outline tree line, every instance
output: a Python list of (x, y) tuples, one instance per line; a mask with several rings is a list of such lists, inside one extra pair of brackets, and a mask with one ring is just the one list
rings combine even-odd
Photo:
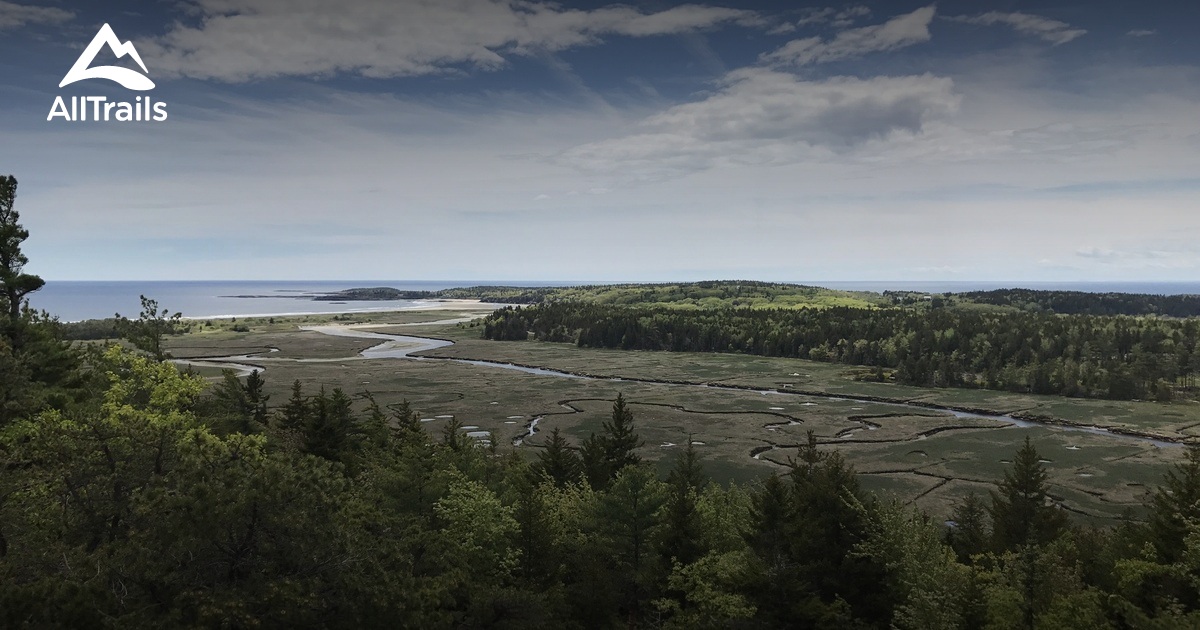
[(1045, 311), (1062, 314), (1109, 315), (1157, 315), (1181, 318), (1200, 316), (1200, 295), (1167, 295), (1108, 292), (1102, 293), (1075, 291), (1047, 291), (1023, 289), (1001, 289), (1000, 290), (958, 293), (953, 297), (976, 303), (1010, 307), (1031, 311)]
[(984, 388), (1041, 394), (1118, 399), (1170, 399), (1175, 392), (1193, 388), (1200, 370), (1200, 320), (1074, 315), (954, 308), (715, 309), (698, 311), (569, 303), (557, 303), (497, 310), (484, 321), (482, 336), (490, 340), (536, 340), (574, 343), (586, 347), (693, 352), (725, 352), (796, 358), (880, 368), (873, 377), (919, 386)]

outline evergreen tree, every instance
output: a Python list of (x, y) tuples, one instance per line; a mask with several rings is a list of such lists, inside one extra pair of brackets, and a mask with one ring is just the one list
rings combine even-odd
[(202, 411), (209, 423), (218, 433), (225, 434), (234, 433), (251, 434), (263, 432), (267, 426), (268, 409), (267, 404), (269, 396), (263, 393), (264, 381), (257, 370), (248, 375), (244, 384), (232, 370), (223, 370), (221, 383), (217, 385), (208, 404), (202, 406)]
[(264, 393), (265, 380), (259, 370), (255, 369), (247, 376), (244, 388), (246, 399), (252, 410), (251, 417), (255, 424), (265, 428), (269, 422), (269, 412), (268, 404), (270, 396)]
[(290, 430), (300, 430), (308, 423), (311, 413), (311, 406), (308, 400), (304, 395), (301, 382), (297, 379), (293, 383), (291, 389), (291, 396), (283, 408), (279, 411), (280, 417), (280, 425), (284, 428)]
[(116, 313), (118, 333), (136, 347), (160, 362), (172, 358), (164, 346), (164, 336), (177, 335), (183, 332), (184, 328), (181, 322), (182, 315), (179, 311), (171, 315), (166, 308), (159, 311), (157, 301), (140, 295), (142, 310), (137, 320), (130, 320)]
[(799, 564), (800, 575), (811, 587), (819, 599), (793, 612), (801, 618), (807, 617), (812, 624), (828, 623), (842, 614), (838, 602), (847, 603), (852, 615), (871, 623), (883, 623), (890, 617), (891, 602), (887, 590), (878, 587), (886, 578), (886, 570), (874, 557), (854, 555), (853, 550), (868, 537), (871, 498), (861, 490), (855, 470), (836, 451), (824, 452), (820, 450), (814, 432), (810, 430), (805, 444), (800, 447), (797, 460), (792, 463), (793, 498), (797, 525), (790, 533), (790, 554)]
[(798, 520), (791, 485), (778, 475), (773, 474), (762, 481), (751, 495), (751, 527), (746, 539), (756, 559), (754, 577), (744, 586), (748, 596), (756, 605), (762, 620), (777, 628), (787, 624), (793, 604), (806, 596), (806, 585), (799, 574), (797, 561), (792, 554), (791, 539)]
[(971, 493), (955, 505), (951, 518), (953, 525), (947, 529), (946, 541), (955, 552), (959, 561), (965, 564), (971, 564), (973, 556), (987, 551), (990, 534), (987, 521), (987, 507), (978, 495)]
[(367, 401), (366, 417), (362, 422), (360, 431), (365, 443), (376, 449), (386, 448), (390, 442), (392, 435), (388, 422), (388, 418), (381, 407), (369, 391), (364, 391), (359, 395)]
[(418, 413), (413, 409), (407, 399), (403, 399), (393, 411), (397, 435), (403, 444), (408, 445), (425, 443), (426, 435), (420, 421)]
[(470, 446), (470, 440), (465, 434), (462, 429), (462, 424), (456, 417), (452, 417), (443, 427), (442, 432), (442, 441), (444, 445), (454, 452), (462, 452)]
[(602, 490), (607, 488), (611, 481), (612, 474), (607, 455), (608, 455), (607, 441), (603, 437), (593, 433), (581, 443), (579, 451), (583, 473), (589, 484), (594, 490)]
[(14, 207), (17, 182), (13, 176), (0, 176), (0, 427), (18, 419), (27, 418), (47, 407), (62, 409), (89, 396), (87, 389), (103, 380), (94, 372), (81, 369), (82, 353), (63, 339), (63, 331), (57, 320), (48, 314), (35, 312), (27, 306), (27, 296), (44, 286), (42, 278), (24, 272), (28, 260), (20, 246), (29, 235), (19, 222), (19, 214)]
[(1149, 523), (1152, 543), (1161, 561), (1168, 564), (1180, 561), (1185, 548), (1185, 540), (1190, 532), (1189, 527), (1200, 522), (1200, 445), (1188, 445), (1185, 460), (1173, 466), (1164, 477), (1163, 485), (1157, 489), (1152, 499)]
[(1048, 504), (1048, 494), (1047, 473), (1031, 440), (1026, 436), (1024, 443), (1014, 456), (1012, 467), (1006, 471), (997, 491), (992, 492), (992, 503), (989, 511), (993, 524), (993, 545), (1000, 550), (1014, 550), (1025, 544), (1044, 544), (1060, 535), (1067, 525), (1066, 516), (1055, 506)]
[(635, 450), (644, 444), (633, 429), (633, 413), (628, 407), (623, 395), (619, 393), (613, 407), (610, 421), (604, 423), (604, 438), (606, 453), (605, 457), (608, 467), (609, 475), (615, 477), (624, 467), (640, 463), (640, 457), (635, 454)]
[(703, 536), (701, 516), (698, 511), (698, 499), (708, 482), (699, 461), (699, 457), (689, 435), (687, 447), (681, 451), (668, 475), (667, 490), (660, 549), (667, 567), (676, 562), (686, 565), (697, 561), (705, 552), (702, 544)]
[(326, 395), (323, 388), (311, 402), (311, 413), (307, 423), (303, 428), (303, 451), (319, 457), (348, 464), (352, 463), (354, 443), (356, 438), (351, 399), (339, 388), (335, 388), (330, 395)]
[(545, 446), (538, 455), (536, 470), (553, 481), (556, 486), (562, 487), (569, 484), (578, 482), (582, 476), (582, 464), (579, 457), (570, 447), (566, 440), (561, 434), (560, 429), (556, 426), (551, 432)]
[(25, 304), (26, 296), (44, 286), (44, 281), (39, 276), (24, 273), (24, 266), (28, 263), (28, 259), (21, 250), (21, 245), (29, 236), (29, 232), (19, 224), (19, 214), (14, 207), (17, 185), (17, 179), (10, 175), (0, 176), (0, 287), (6, 320), (4, 330), (10, 344), (15, 350), (21, 347), (21, 330), (22, 310)]
[(600, 496), (596, 517), (600, 536), (607, 544), (615, 572), (614, 578), (624, 587), (620, 611), (630, 627), (639, 625), (645, 605), (653, 593), (655, 561), (652, 544), (658, 524), (656, 516), (665, 498), (663, 484), (655, 479), (654, 473), (646, 466), (635, 465), (624, 468), (614, 479), (610, 490)]

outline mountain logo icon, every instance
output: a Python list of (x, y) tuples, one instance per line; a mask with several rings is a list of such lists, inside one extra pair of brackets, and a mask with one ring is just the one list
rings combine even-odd
[(147, 75), (148, 70), (131, 42), (121, 42), (109, 24), (105, 23), (59, 84), (60, 88), (79, 81), (90, 79), (107, 79), (115, 82), (130, 90), (145, 91), (155, 88), (154, 82), (145, 75), (129, 68), (107, 65), (90, 67), (96, 56), (106, 44), (119, 59), (129, 54)]

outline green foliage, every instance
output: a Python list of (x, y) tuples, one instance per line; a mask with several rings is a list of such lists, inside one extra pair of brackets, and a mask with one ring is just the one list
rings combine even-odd
[(618, 602), (618, 610), (621, 618), (627, 618), (634, 626), (642, 616), (654, 590), (658, 559), (653, 552), (653, 542), (660, 527), (658, 513), (665, 500), (665, 489), (647, 466), (629, 465), (618, 472), (609, 491), (600, 495), (595, 514), (595, 530), (600, 542), (608, 552), (613, 575), (621, 586)]
[(21, 250), (21, 245), (29, 236), (29, 232), (23, 228), (19, 222), (20, 217), (14, 206), (17, 186), (17, 179), (10, 175), (0, 176), (0, 290), (0, 303), (8, 320), (4, 323), (4, 331), (11, 345), (20, 347), (20, 321), (27, 295), (41, 288), (45, 283), (39, 276), (24, 273), (24, 266), (28, 263), (28, 259)]
[(238, 433), (247, 434), (261, 433), (267, 428), (269, 416), (268, 405), (269, 396), (263, 393), (264, 380), (257, 369), (245, 378), (245, 382), (238, 378), (233, 370), (222, 370), (222, 380), (215, 388), (211, 396), (198, 407), (197, 412), (211, 429), (220, 434)]
[(580, 446), (580, 457), (584, 475), (593, 488), (606, 489), (610, 483), (624, 468), (640, 463), (640, 457), (633, 452), (644, 444), (633, 429), (633, 415), (622, 395), (619, 394), (613, 406), (611, 418), (603, 423), (603, 433), (590, 435)]
[(130, 320), (116, 313), (116, 327), (121, 336), (132, 344), (158, 361), (162, 361), (172, 358), (163, 345), (164, 336), (182, 334), (184, 327), (181, 322), (182, 314), (178, 312), (171, 314), (166, 308), (159, 311), (157, 301), (140, 295), (142, 310), (137, 320)]
[(628, 403), (620, 396), (594, 450), (601, 462), (625, 462), (600, 488), (577, 482), (560, 459), (574, 455), (560, 434), (549, 437), (558, 452), (531, 463), (474, 446), (451, 421), (444, 441), (429, 438), (406, 403), (388, 412), (364, 392), (361, 407), (340, 391), (306, 396), (298, 382), (280, 411), (269, 408), (259, 378), (224, 377), (207, 397), (202, 379), (113, 345), (92, 359), (107, 384), (93, 404), (45, 412), (0, 430), (0, 626), (142, 627), (607, 627), (656, 625), (670, 628), (735, 626), (840, 628), (1193, 627), (1200, 618), (1200, 525), (1188, 510), (1195, 455), (1170, 475), (1154, 509), (1179, 519), (1095, 535), (1064, 528), (1041, 516), (1045, 488), (1033, 446), (1025, 444), (999, 488), (992, 511), (1005, 537), (1025, 526), (1029, 543), (992, 553), (981, 549), (989, 527), (980, 500), (967, 497), (956, 510), (958, 526), (947, 536), (924, 515), (897, 504), (878, 504), (860, 489), (854, 472), (837, 453), (822, 450), (814, 435), (798, 450), (787, 474), (769, 477), (752, 491), (708, 483), (694, 448), (682, 449), (664, 481), (611, 443), (635, 444)]
[(1168, 564), (1179, 561), (1185, 549), (1184, 540), (1189, 534), (1190, 524), (1200, 522), (1200, 445), (1188, 446), (1186, 459), (1166, 474), (1162, 485), (1153, 495), (1150, 522), (1151, 539), (1160, 559)]
[(1011, 469), (1006, 471), (997, 491), (992, 493), (992, 502), (989, 510), (993, 525), (993, 543), (995, 548), (1001, 551), (1012, 551), (1024, 545), (1043, 545), (1059, 537), (1067, 525), (1066, 515), (1057, 507), (1049, 502), (1046, 472), (1039, 454), (1027, 435), (1025, 441), (1014, 457)]
[(734, 306), (788, 308), (847, 306), (867, 306), (884, 301), (878, 294), (842, 291), (802, 285), (748, 281), (706, 281), (689, 283), (593, 285), (566, 287), (535, 287), (481, 286), (447, 289), (436, 291), (408, 291), (385, 287), (355, 288), (317, 297), (316, 300), (334, 300), (468, 299), (511, 304), (532, 304), (558, 302), (573, 302), (626, 305), (631, 304), (654, 304), (683, 309), (708, 308)]
[(1062, 314), (1111, 315), (1162, 315), (1174, 317), (1200, 317), (1200, 295), (1157, 295), (1118, 293), (1102, 293), (1075, 291), (1041, 291), (1025, 289), (1001, 289), (992, 291), (971, 292), (956, 294), (957, 298), (975, 303), (1011, 307), (1026, 311), (1045, 311)]
[(71, 322), (62, 324), (63, 338), (75, 341), (100, 340), (115, 340), (121, 338), (121, 334), (118, 328), (118, 318), (105, 318)]
[(987, 507), (984, 502), (978, 495), (971, 493), (956, 504), (951, 519), (954, 525), (947, 529), (946, 541), (955, 552), (959, 561), (965, 564), (971, 564), (974, 556), (986, 552), (990, 547), (991, 534), (988, 519)]
[(1117, 399), (1154, 398), (1164, 402), (1195, 388), (1200, 362), (1200, 318), (1183, 320), (1043, 313), (973, 308), (928, 309), (923, 307), (795, 309), (711, 308), (692, 310), (640, 305), (627, 306), (581, 302), (554, 302), (523, 308), (498, 310), (484, 321), (483, 336), (488, 339), (572, 342), (584, 347), (693, 352), (724, 352), (805, 359), (879, 368), (874, 374), (863, 374), (863, 379), (886, 380), (889, 376), (901, 383), (920, 386), (986, 388), (1029, 393)]
[(892, 627), (897, 628), (953, 630), (963, 626), (962, 596), (970, 570), (957, 561), (953, 550), (942, 544), (940, 530), (926, 517), (893, 503), (880, 507), (869, 521), (869, 535), (856, 547), (856, 554), (882, 564), (887, 571), (898, 602), (893, 614)]
[(0, 427), (19, 419), (25, 419), (46, 408), (62, 409), (79, 399), (89, 385), (87, 375), (80, 371), (81, 355), (64, 341), (61, 324), (47, 313), (38, 313), (28, 307), (27, 296), (45, 285), (40, 277), (24, 272), (28, 259), (20, 247), (30, 234), (19, 222), (20, 216), (14, 206), (17, 182), (13, 175), (0, 176), (0, 310), (3, 314), (0, 318)]
[(699, 498), (709, 482), (700, 465), (699, 456), (689, 438), (686, 448), (681, 451), (667, 478), (667, 494), (664, 507), (663, 526), (660, 532), (660, 552), (668, 566), (678, 563), (685, 565), (695, 562), (707, 551), (704, 547), (703, 524), (699, 508)]
[(535, 467), (538, 472), (560, 487), (579, 482), (582, 478), (582, 463), (579, 456), (570, 447), (566, 440), (561, 434), (560, 429), (556, 426), (552, 431), (542, 450), (538, 455), (538, 460)]
[(358, 437), (353, 416), (352, 401), (340, 388), (335, 388), (329, 396), (322, 387), (318, 395), (308, 402), (310, 408), (306, 424), (302, 427), (302, 450), (322, 458), (347, 464), (351, 462)]

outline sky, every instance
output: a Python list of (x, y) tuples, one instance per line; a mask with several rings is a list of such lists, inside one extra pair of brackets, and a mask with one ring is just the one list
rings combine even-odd
[[(51, 280), (339, 279), (643, 281), (717, 279), (818, 280), (1193, 281), (1200, 277), (1200, 5), (1195, 1), (1001, 0), (888, 1), (829, 4), (766, 2), (545, 2), (534, 0), (157, 0), (96, 2), (0, 0), (0, 173), (15, 174), (30, 271)], [(135, 48), (155, 88), (138, 92), (99, 77), (58, 86), (104, 23)], [(46, 120), (57, 96), (165, 102), (168, 119), (158, 122)], [(92, 63), (142, 70), (105, 47)]]

